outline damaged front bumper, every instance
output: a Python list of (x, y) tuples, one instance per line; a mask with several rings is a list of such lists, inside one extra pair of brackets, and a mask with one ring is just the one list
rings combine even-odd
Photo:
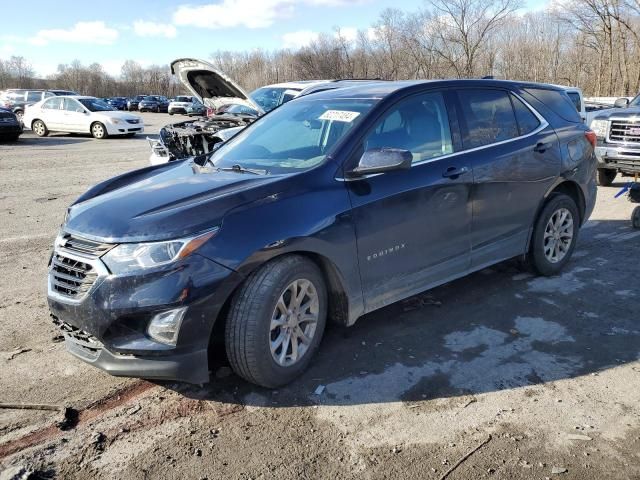
[[(100, 272), (85, 293), (78, 298), (68, 298), (56, 290), (51, 269), (49, 276), (48, 305), (54, 322), (64, 336), (67, 350), (78, 358), (113, 375), (151, 379), (181, 381), (197, 384), (207, 383), (209, 379), (208, 352), (214, 324), (228, 296), (240, 280), (238, 274), (198, 254), (193, 254), (180, 263), (144, 274), (125, 276), (111, 275), (106, 268)], [(188, 307), (179, 328), (176, 346), (168, 345), (152, 339), (147, 332), (150, 321), (158, 314), (178, 307)]]

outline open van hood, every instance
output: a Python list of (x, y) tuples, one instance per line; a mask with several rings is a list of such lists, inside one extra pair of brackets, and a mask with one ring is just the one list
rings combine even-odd
[(201, 60), (189, 58), (175, 59), (171, 64), (171, 72), (178, 77), (180, 81), (188, 90), (206, 106), (215, 109), (230, 103), (245, 105), (264, 113), (263, 109), (251, 100), (246, 92), (231, 79), (208, 62)]

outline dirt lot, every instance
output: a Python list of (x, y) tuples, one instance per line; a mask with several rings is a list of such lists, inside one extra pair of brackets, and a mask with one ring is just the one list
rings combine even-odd
[[(30, 478), (110, 479), (147, 478), (206, 479), (307, 478), (440, 478), (469, 452), (480, 447), (446, 477), (452, 479), (499, 478), (640, 479), (640, 231), (631, 230), (629, 219), (633, 204), (612, 197), (622, 184), (600, 189), (596, 211), (582, 233), (572, 263), (561, 277), (540, 279), (520, 272), (513, 263), (502, 264), (362, 318), (352, 329), (330, 328), (318, 357), (304, 378), (277, 392), (251, 387), (228, 372), (223, 355), (218, 355), (214, 382), (201, 388), (111, 377), (68, 355), (48, 317), (45, 293), (47, 255), (66, 206), (90, 185), (115, 174), (146, 165), (149, 149), (144, 137), (98, 141), (83, 136), (55, 135), (42, 139), (26, 133), (18, 144), (0, 144), (0, 402), (30, 402), (63, 405), (73, 409), (62, 430), (57, 424), (62, 415), (52, 411), (0, 409), (0, 468), (2, 480), (21, 468), (36, 472)], [(169, 116), (146, 113), (147, 133), (156, 133)]]

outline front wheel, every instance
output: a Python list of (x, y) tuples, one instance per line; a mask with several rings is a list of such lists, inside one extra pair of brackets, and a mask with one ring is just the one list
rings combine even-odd
[(47, 136), (49, 132), (46, 126), (43, 121), (39, 120), (35, 120), (32, 124), (32, 129), (35, 134), (40, 137), (45, 137)]
[(599, 168), (597, 172), (597, 181), (598, 185), (606, 187), (611, 186), (617, 174), (616, 170)]
[(98, 122), (95, 123), (91, 125), (91, 133), (94, 138), (99, 139), (104, 139), (108, 136), (106, 128), (102, 123)]
[(632, 213), (632, 224), (633, 228), (638, 229), (640, 229), (640, 206), (636, 206), (638, 207), (635, 207)]
[(574, 250), (577, 239), (580, 219), (579, 214), (575, 201), (569, 196), (565, 194), (554, 194), (545, 205), (536, 222), (534, 229), (530, 254), (530, 262), (535, 271), (541, 275), (550, 276), (558, 274), (569, 261)]
[(273, 260), (252, 273), (233, 298), (225, 328), (225, 340), (227, 355), (233, 369), (238, 375), (251, 382), (264, 387), (273, 388), (287, 384), (300, 375), (308, 366), (319, 346), (326, 322), (327, 308), (327, 294), (322, 273), (314, 263), (302, 256), (292, 255)]

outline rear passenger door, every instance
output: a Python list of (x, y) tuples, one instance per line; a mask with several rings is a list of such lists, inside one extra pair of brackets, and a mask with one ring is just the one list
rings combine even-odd
[(559, 174), (561, 165), (560, 149), (556, 134), (544, 119), (518, 96), (508, 90), (485, 88), (458, 89), (457, 96), (464, 154), (473, 166), (474, 178), (472, 193), (473, 216), (471, 234), (471, 256), (472, 268), (477, 268), (521, 254), (525, 251), (531, 226), (537, 209), (545, 193)]
[(63, 122), (63, 112), (62, 107), (63, 99), (60, 97), (54, 97), (44, 101), (41, 107), (43, 120), (49, 130), (58, 130)]

